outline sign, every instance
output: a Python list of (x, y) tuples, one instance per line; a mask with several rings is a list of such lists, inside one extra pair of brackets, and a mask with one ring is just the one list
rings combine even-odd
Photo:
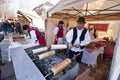
[(108, 26), (109, 24), (96, 23), (92, 24), (91, 23), (89, 24), (88, 25), (89, 30), (90, 28), (94, 28), (99, 31), (105, 31), (106, 32), (108, 28)]

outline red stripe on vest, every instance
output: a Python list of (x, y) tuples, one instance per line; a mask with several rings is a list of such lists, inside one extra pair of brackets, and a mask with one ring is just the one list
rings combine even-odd
[(59, 29), (57, 34), (57, 38), (59, 38), (63, 37), (63, 27), (62, 26), (60, 27), (58, 26)]

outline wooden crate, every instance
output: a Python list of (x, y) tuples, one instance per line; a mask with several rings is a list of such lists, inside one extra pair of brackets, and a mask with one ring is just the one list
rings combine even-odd
[(17, 42), (24, 43), (25, 42), (25, 38), (22, 36), (23, 37), (19, 36), (21, 37), (13, 37), (13, 42)]

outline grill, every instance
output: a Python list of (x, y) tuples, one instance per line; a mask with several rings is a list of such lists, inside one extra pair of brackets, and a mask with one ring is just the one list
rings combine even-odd
[[(79, 68), (79, 64), (75, 61), (77, 60), (70, 60), (69, 57), (68, 59), (64, 53), (59, 53), (56, 51), (54, 51), (55, 49), (54, 50), (49, 47), (46, 48), (45, 46), (45, 50), (44, 48), (42, 52), (42, 49), (41, 51), (39, 47), (36, 47), (36, 50), (39, 49), (39, 52), (35, 53), (34, 52), (35, 48), (26, 49), (25, 51), (27, 52), (29, 56), (33, 61), (38, 68), (41, 73), (43, 74), (46, 79), (47, 80), (74, 80), (75, 78), (78, 74)], [(52, 55), (48, 55), (47, 57), (41, 58), (40, 56), (44, 54), (51, 54), (52, 52)]]

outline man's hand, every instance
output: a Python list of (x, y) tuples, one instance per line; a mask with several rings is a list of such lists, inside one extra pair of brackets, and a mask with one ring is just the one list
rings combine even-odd
[(70, 43), (68, 44), (69, 48), (72, 48), (72, 46), (73, 48), (72, 43)]
[(75, 44), (77, 45), (73, 45), (73, 47), (80, 48), (80, 44)]

